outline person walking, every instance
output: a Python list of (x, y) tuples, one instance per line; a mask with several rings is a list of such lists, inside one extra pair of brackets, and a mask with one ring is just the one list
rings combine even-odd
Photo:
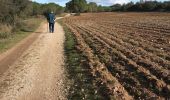
[(54, 30), (55, 18), (54, 12), (50, 12), (52, 13), (49, 13), (48, 17), (49, 29), (50, 33), (54, 33)]

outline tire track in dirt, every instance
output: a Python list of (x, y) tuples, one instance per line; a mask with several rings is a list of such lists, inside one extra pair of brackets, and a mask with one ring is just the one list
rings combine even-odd
[[(39, 27), (36, 31), (24, 39), (15, 46), (12, 48), (8, 50), (0, 55), (0, 75), (2, 75), (9, 67), (10, 66), (22, 55), (24, 51), (28, 49), (28, 48), (37, 38), (40, 34), (39, 30), (42, 30), (42, 27)], [(44, 24), (43, 22), (42, 24)]]

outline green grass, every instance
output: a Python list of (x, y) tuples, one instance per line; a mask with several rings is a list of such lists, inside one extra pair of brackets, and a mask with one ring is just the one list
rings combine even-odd
[(20, 29), (16, 29), (18, 30), (14, 33), (6, 36), (6, 34), (1, 33), (2, 37), (4, 36), (4, 38), (0, 38), (0, 53), (4, 52), (12, 47), (17, 43), (26, 37), (31, 33), (35, 31), (40, 25), (40, 23), (44, 20), (41, 18), (28, 18), (30, 19), (24, 20), (23, 24), (24, 23), (25, 24), (21, 26)]

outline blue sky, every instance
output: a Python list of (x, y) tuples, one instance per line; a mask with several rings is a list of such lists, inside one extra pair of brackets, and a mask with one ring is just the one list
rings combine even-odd
[[(96, 3), (101, 5), (108, 6), (116, 3), (120, 3), (121, 4), (126, 3), (131, 1), (136, 2), (141, 0), (86, 0), (89, 2), (96, 2)], [(62, 6), (65, 6), (66, 1), (67, 2), (71, 0), (31, 0), (34, 1), (41, 3), (46, 3), (53, 2), (58, 4)], [(170, 1), (168, 0), (156, 0), (159, 1)]]

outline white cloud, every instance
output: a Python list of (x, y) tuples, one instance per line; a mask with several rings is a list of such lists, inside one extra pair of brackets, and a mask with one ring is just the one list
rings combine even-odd
[(115, 4), (119, 3), (117, 4), (122, 4), (127, 3), (130, 1), (128, 0), (108, 0), (109, 2), (110, 3)]
[(122, 4), (130, 2), (130, 0), (86, 0), (89, 2), (97, 2), (95, 3), (105, 5), (109, 5), (118, 4), (116, 3), (121, 4)]

